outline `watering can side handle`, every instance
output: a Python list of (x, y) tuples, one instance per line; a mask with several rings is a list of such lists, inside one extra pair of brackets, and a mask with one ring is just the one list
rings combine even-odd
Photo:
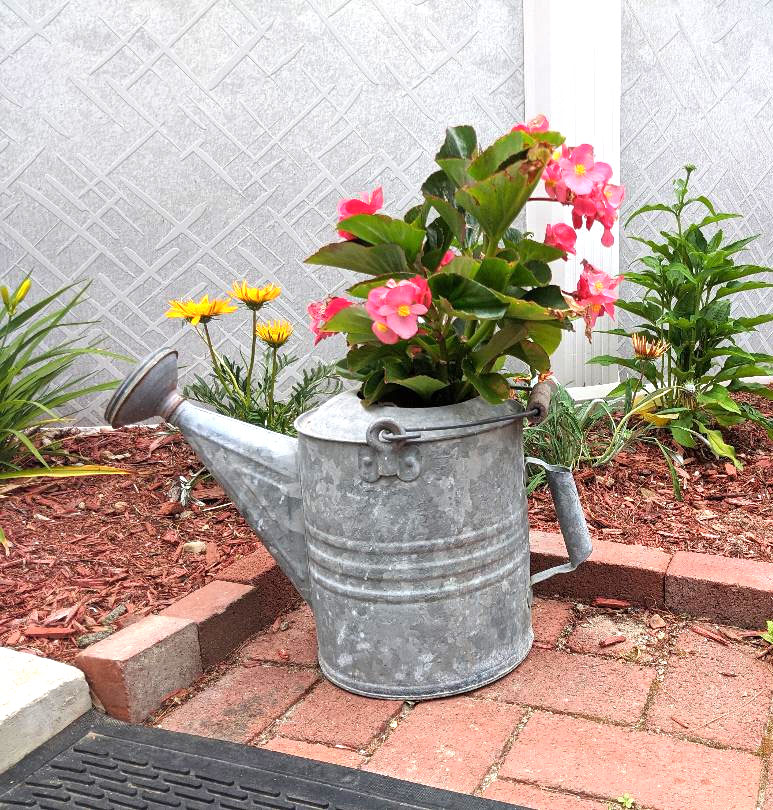
[(527, 457), (526, 463), (538, 465), (546, 471), (549, 486), (563, 537), (569, 558), (568, 562), (545, 570), (532, 575), (530, 581), (531, 587), (557, 574), (571, 572), (589, 557), (592, 551), (592, 544), (584, 514), (572, 472), (569, 468), (557, 465), (551, 465), (537, 458)]

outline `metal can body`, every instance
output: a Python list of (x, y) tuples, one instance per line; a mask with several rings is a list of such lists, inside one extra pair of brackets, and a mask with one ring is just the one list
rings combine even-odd
[(353, 692), (378, 697), (425, 699), (468, 691), (502, 677), (524, 659), (533, 641), (530, 611), (529, 553), (521, 420), (469, 428), (435, 431), (410, 444), (372, 448), (364, 441), (365, 426), (380, 417), (392, 418), (404, 426), (465, 423), (512, 407), (507, 405), (495, 410), (477, 400), (445, 408), (418, 409), (386, 408), (364, 409), (354, 395), (343, 394), (308, 420), (299, 420), (300, 475), (306, 527), (310, 599), (316, 621), (321, 669), (331, 681)]

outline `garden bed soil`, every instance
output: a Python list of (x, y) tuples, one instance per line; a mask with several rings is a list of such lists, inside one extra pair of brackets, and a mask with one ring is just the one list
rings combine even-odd
[[(0, 523), (13, 545), (7, 558), (0, 553), (0, 644), (70, 662), (78, 652), (77, 637), (105, 630), (104, 620), (112, 611), (127, 612), (107, 624), (119, 628), (137, 617), (159, 611), (213, 579), (219, 571), (255, 550), (256, 537), (212, 479), (195, 483), (192, 494), (200, 503), (179, 504), (180, 475), (189, 480), (202, 466), (179, 434), (157, 429), (135, 428), (69, 436), (61, 440), (61, 448), (70, 454), (61, 463), (91, 462), (127, 469), (128, 475), (0, 483)], [(184, 549), (186, 542), (206, 542), (206, 550), (198, 555)]]
[[(661, 451), (656, 446), (639, 444), (618, 454), (612, 463), (600, 468), (584, 467), (574, 473), (591, 532), (606, 540), (655, 547), (670, 552), (684, 550), (752, 560), (773, 561), (773, 444), (762, 426), (749, 422), (724, 430), (724, 437), (735, 449), (737, 457), (744, 465), (740, 470), (706, 452), (685, 450), (685, 465), (676, 468), (680, 482), (682, 501), (675, 497), (670, 475)], [(544, 489), (534, 493), (530, 500), (529, 516), (531, 528), (558, 531), (558, 526), (549, 493)], [(759, 396), (745, 394), (733, 396), (754, 406), (767, 416), (773, 418), (773, 402)]]
[[(218, 572), (255, 549), (257, 539), (213, 480), (200, 480), (193, 488), (193, 499), (184, 507), (179, 503), (180, 475), (188, 480), (202, 467), (180, 435), (160, 429), (137, 428), (62, 437), (63, 463), (87, 462), (114, 465), (129, 471), (128, 475), (0, 483), (0, 523), (13, 545), (7, 558), (0, 555), (0, 644), (70, 662), (78, 652), (78, 637), (129, 623), (133, 618), (156, 612), (215, 578)], [(691, 454), (679, 471), (684, 501), (675, 500), (668, 470), (658, 449), (645, 446), (629, 448), (604, 469), (582, 468), (575, 474), (592, 533), (606, 540), (657, 547), (670, 552), (686, 550), (773, 562), (773, 446), (762, 428), (749, 424), (730, 429), (727, 434), (744, 466), (742, 471), (712, 457)], [(556, 532), (558, 528), (549, 494), (543, 489), (530, 498), (531, 527)], [(765, 413), (773, 417), (773, 403), (756, 397), (749, 399)], [(203, 541), (207, 550), (197, 555), (183, 548), (190, 541)]]

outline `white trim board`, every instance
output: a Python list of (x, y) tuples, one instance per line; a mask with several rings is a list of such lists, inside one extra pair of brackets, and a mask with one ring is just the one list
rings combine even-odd
[[(621, 3), (617, 0), (523, 0), (525, 116), (527, 120), (539, 112), (549, 116), (551, 126), (564, 134), (569, 144), (590, 143), (595, 147), (597, 157), (613, 166), (615, 182), (620, 182), (621, 16)], [(592, 354), (613, 353), (613, 336), (595, 335), (591, 346), (583, 334), (583, 324), (579, 321), (575, 334), (567, 334), (553, 358), (556, 375), (564, 384), (579, 386), (609, 382), (617, 378), (614, 367), (586, 365)], [(579, 257), (555, 263), (556, 282), (568, 291), (575, 288), (582, 257), (611, 274), (619, 273), (619, 231), (615, 226), (615, 244), (612, 249), (600, 246), (601, 228), (597, 223), (590, 232), (578, 233), (577, 252)], [(553, 203), (528, 203), (526, 211), (527, 227), (540, 240), (548, 223), (570, 222), (570, 210)], [(606, 328), (600, 320), (599, 328)]]

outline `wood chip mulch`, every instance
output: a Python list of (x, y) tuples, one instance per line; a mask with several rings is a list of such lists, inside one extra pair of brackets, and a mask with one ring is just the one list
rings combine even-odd
[[(70, 662), (80, 650), (75, 641), (110, 628), (119, 629), (142, 615), (157, 612), (214, 578), (217, 572), (256, 549), (257, 539), (214, 481), (198, 479), (192, 494), (196, 500), (180, 506), (180, 475), (189, 480), (202, 466), (179, 434), (140, 428), (64, 437), (60, 447), (70, 454), (61, 463), (84, 461), (115, 466), (129, 471), (129, 475), (37, 480), (0, 484), (0, 523), (13, 545), (7, 558), (0, 550), (0, 644)], [(205, 542), (205, 551), (197, 555), (183, 549), (184, 544), (191, 541)]]
[[(671, 552), (684, 550), (773, 562), (773, 444), (762, 427), (748, 423), (727, 429), (725, 435), (744, 465), (742, 471), (705, 453), (686, 450), (685, 466), (677, 468), (684, 501), (675, 499), (668, 469), (661, 453), (656, 447), (645, 445), (628, 448), (617, 456), (613, 463), (601, 468), (586, 467), (576, 471), (575, 477), (592, 534), (601, 539), (655, 547)], [(544, 489), (533, 493), (530, 504), (530, 521), (532, 528), (559, 531), (549, 493)], [(757, 396), (745, 395), (737, 397), (752, 404), (769, 417), (773, 417), (773, 402)]]
[[(63, 463), (86, 462), (121, 466), (129, 475), (0, 483), (0, 522), (13, 545), (9, 556), (0, 555), (0, 644), (70, 662), (83, 644), (144, 615), (157, 612), (214, 578), (220, 570), (254, 550), (258, 540), (213, 480), (201, 477), (192, 489), (193, 500), (180, 505), (180, 477), (189, 480), (202, 466), (179, 434), (159, 429), (138, 428), (66, 435), (60, 442)], [(773, 445), (760, 427), (748, 423), (727, 432), (745, 466), (741, 471), (711, 457), (692, 454), (679, 472), (685, 501), (674, 499), (668, 470), (658, 450), (650, 447), (629, 448), (604, 469), (582, 468), (575, 473), (593, 536), (611, 541), (652, 546), (671, 552), (681, 549), (773, 562)], [(542, 489), (530, 498), (531, 527), (558, 530), (549, 493)], [(773, 417), (773, 402), (750, 397), (756, 406)], [(183, 549), (192, 540), (206, 544), (200, 555)]]

